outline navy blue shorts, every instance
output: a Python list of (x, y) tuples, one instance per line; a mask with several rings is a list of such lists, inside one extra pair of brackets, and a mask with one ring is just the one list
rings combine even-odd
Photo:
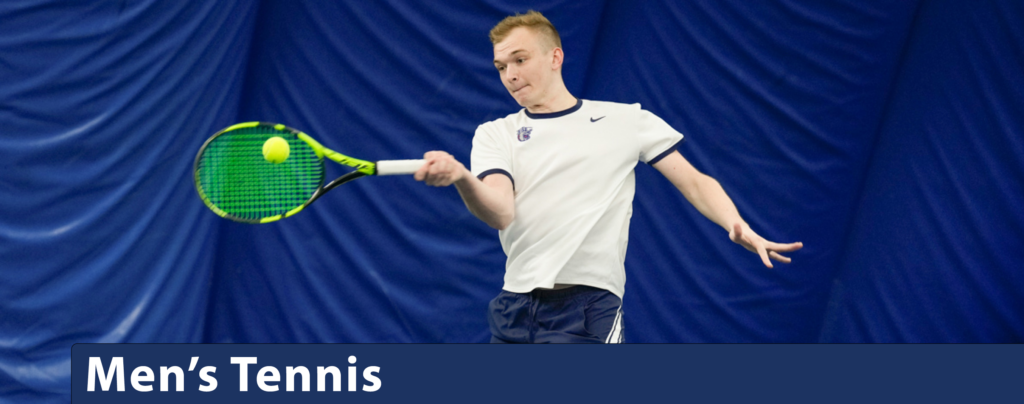
[(512, 293), (504, 290), (489, 303), (489, 322), (493, 343), (623, 343), (621, 299), (609, 291), (587, 286), (576, 286), (557, 290), (535, 290), (529, 293)]

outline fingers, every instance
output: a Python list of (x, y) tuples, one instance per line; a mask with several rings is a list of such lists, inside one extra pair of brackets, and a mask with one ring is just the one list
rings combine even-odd
[(764, 265), (769, 268), (773, 268), (767, 249), (763, 245), (762, 243), (757, 243), (756, 248), (758, 253), (761, 258)]
[(441, 158), (437, 159), (430, 162), (425, 180), (426, 184), (432, 186), (439, 186), (440, 183), (443, 182), (443, 177), (445, 161)]
[(796, 251), (803, 247), (803, 242), (783, 243), (777, 243), (766, 240), (748, 228), (745, 230), (743, 224), (735, 223), (729, 233), (729, 236), (732, 241), (743, 246), (749, 250), (758, 254), (765, 266), (769, 268), (774, 268), (771, 260), (788, 264), (792, 262), (791, 258), (781, 255), (780, 253)]
[[(759, 243), (759, 244), (766, 247), (759, 247), (758, 252), (766, 266), (770, 268), (774, 268), (770, 264), (770, 260), (766, 258), (787, 264), (791, 263), (792, 259), (778, 253), (781, 252), (794, 251), (802, 248), (802, 243), (800, 242), (785, 244), (781, 244), (769, 242)], [(767, 255), (761, 252), (766, 251)]]
[(424, 181), (427, 185), (440, 187), (450, 185), (462, 177), (463, 166), (448, 153), (441, 151), (431, 151), (424, 154), (425, 163), (421, 168), (414, 173), (414, 179), (418, 181)]
[(774, 251), (770, 251), (769, 253), (769, 257), (774, 260), (780, 262), (787, 264), (791, 263), (791, 258), (783, 256)]
[(452, 181), (451, 178), (452, 165), (450, 160), (442, 157), (430, 166), (427, 184), (429, 185), (438, 187), (450, 185)]
[(782, 244), (784, 243), (766, 242), (766, 246), (769, 250), (783, 252), (790, 252), (798, 250), (803, 247), (803, 243), (801, 242), (788, 243)]
[(425, 162), (421, 168), (416, 171), (413, 176), (416, 181), (422, 181), (426, 180), (427, 175), (433, 164), (437, 159), (447, 153), (443, 152), (435, 151), (430, 151), (425, 153), (423, 158)]
[(424, 181), (426, 174), (430, 168), (430, 162), (426, 162), (412, 175), (416, 181)]

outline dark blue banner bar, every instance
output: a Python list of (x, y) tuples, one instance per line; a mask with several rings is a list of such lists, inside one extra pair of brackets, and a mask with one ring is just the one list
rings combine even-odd
[(885, 402), (1022, 402), (1024, 395), (1024, 345), (633, 345), (611, 346), (567, 345), (556, 346), (395, 344), (76, 344), (72, 351), (72, 398), (74, 403), (187, 402), (191, 404), (245, 401), (249, 403), (292, 402), (400, 403), (429, 401), (490, 403), (667, 402), (784, 402), (788, 403)]

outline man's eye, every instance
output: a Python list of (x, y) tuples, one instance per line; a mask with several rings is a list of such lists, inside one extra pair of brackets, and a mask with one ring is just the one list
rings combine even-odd
[(505, 67), (504, 66), (501, 66), (497, 67), (498, 72), (499, 71), (501, 71), (505, 70)]
[(526, 60), (522, 58), (518, 59), (517, 60), (518, 63), (522, 63)]

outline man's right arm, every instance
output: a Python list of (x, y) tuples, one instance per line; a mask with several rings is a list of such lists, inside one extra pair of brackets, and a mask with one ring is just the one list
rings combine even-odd
[(431, 186), (446, 186), (454, 184), (468, 209), (477, 217), (493, 228), (503, 230), (514, 220), (514, 192), (511, 180), (503, 175), (490, 175), (481, 180), (477, 178), (461, 163), (448, 153), (441, 151), (431, 151), (424, 155), (425, 164), (413, 175), (417, 181), (422, 181)]

